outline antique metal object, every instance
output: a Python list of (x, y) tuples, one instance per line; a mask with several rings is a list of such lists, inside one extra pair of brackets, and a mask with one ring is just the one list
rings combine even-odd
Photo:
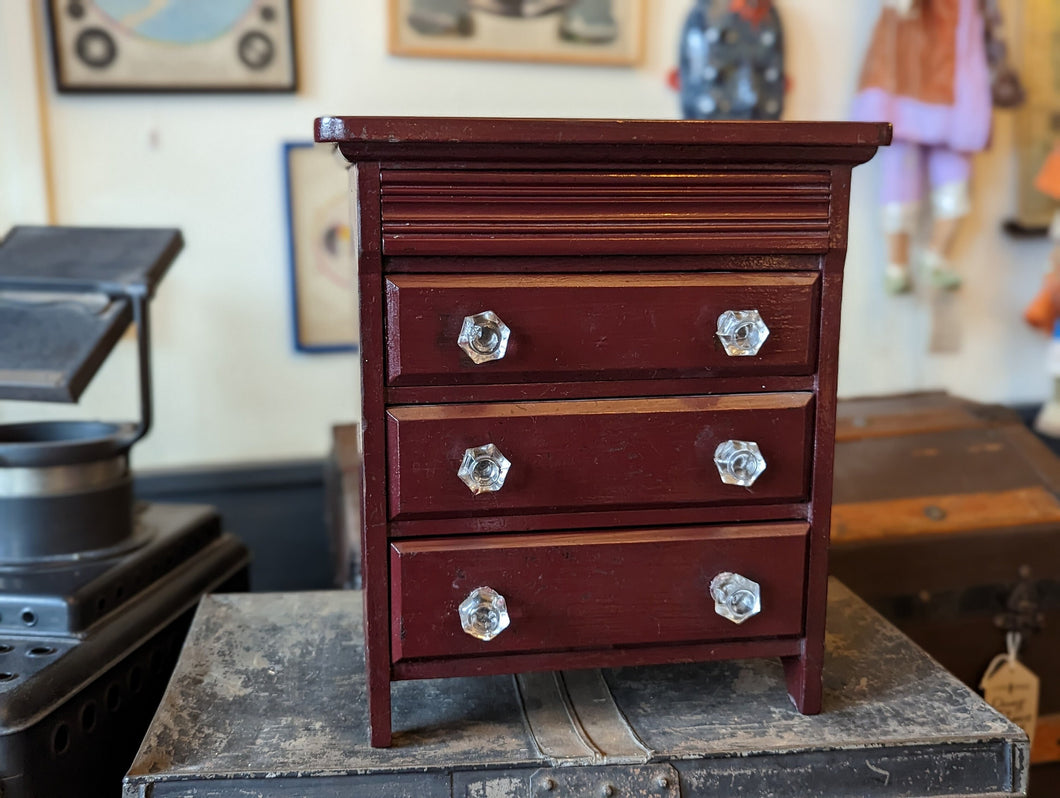
[(75, 402), (131, 322), (136, 324), (141, 415), (138, 422), (56, 421), (0, 424), (0, 784), (4, 798), (45, 795), (114, 793), (155, 710), (198, 598), (211, 589), (245, 589), (249, 556), (245, 547), (221, 529), (217, 513), (206, 507), (150, 505), (134, 501), (129, 448), (149, 430), (152, 421), (148, 301), (183, 243), (177, 230), (16, 227), (0, 242), (0, 399)]

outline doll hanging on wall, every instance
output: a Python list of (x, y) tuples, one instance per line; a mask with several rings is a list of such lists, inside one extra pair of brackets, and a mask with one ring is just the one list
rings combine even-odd
[[(939, 289), (957, 289), (962, 281), (949, 258), (960, 220), (970, 209), (969, 181), (972, 155), (988, 146), (990, 135), (992, 99), (983, 0), (885, 0), (863, 67), (853, 117), (865, 121), (890, 121), (894, 127), (893, 145), (880, 150), (884, 228), (888, 238), (888, 262), (885, 268), (885, 288), (896, 295), (912, 289), (911, 238), (919, 223), (921, 201), (929, 200), (932, 220), (930, 237), (917, 260), (922, 276)], [(989, 8), (986, 15), (996, 22), (995, 9)]]

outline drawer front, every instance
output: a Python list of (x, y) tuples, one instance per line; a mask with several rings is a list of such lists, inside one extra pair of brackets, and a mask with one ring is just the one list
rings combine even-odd
[[(616, 509), (680, 507), (804, 500), (808, 496), (814, 395), (807, 393), (769, 394), (591, 401), (569, 401), (487, 404), (403, 406), (388, 409), (390, 515), (397, 519)], [(767, 465), (750, 487), (723, 483), (714, 460), (718, 446), (729, 440), (756, 443)], [(493, 444), (509, 463), (503, 484), (497, 491), (474, 493), (458, 475), (467, 451)]]
[[(388, 378), (390, 385), (437, 385), (758, 375), (804, 375), (815, 371), (820, 278), (817, 273), (767, 274), (569, 275), (394, 275), (387, 280)], [(458, 345), (464, 320), (490, 310), (510, 329), (502, 358), (477, 362)], [(754, 354), (728, 354), (718, 335), (719, 319), (728, 311), (757, 310), (769, 334)]]
[[(803, 523), (637, 530), (603, 533), (490, 536), (399, 541), (391, 545), (392, 658), (396, 662), (405, 659), (696, 642), (801, 635), (804, 580), (808, 527)], [(484, 642), (464, 632), (458, 607), (474, 590), (487, 586), (503, 596), (511, 624), (494, 638)], [(716, 613), (709, 584), (721, 572), (737, 573), (759, 584), (761, 612), (738, 624)]]

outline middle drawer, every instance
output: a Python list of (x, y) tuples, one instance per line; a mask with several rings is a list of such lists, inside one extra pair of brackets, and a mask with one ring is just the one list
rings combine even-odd
[(813, 427), (813, 393), (774, 393), (741, 395), (484, 404), (396, 406), (387, 410), (390, 517), (400, 519), (617, 509), (681, 507), (805, 500), (808, 495)]
[[(387, 373), (390, 386), (451, 385), (634, 379), (691, 378), (750, 375), (797, 376), (815, 371), (820, 274), (797, 273), (727, 273), (556, 275), (391, 275), (387, 280)], [(733, 342), (727, 348), (719, 336), (719, 330)]]

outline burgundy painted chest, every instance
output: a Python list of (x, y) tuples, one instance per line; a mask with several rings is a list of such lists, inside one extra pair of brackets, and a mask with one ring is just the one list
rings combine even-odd
[(764, 656), (783, 659), (791, 699), (804, 714), (820, 711), (840, 304), (851, 169), (891, 138), (886, 124), (372, 118), (327, 117), (317, 120), (317, 140), (335, 142), (355, 168), (363, 397), (363, 539), (367, 681), (372, 745), (390, 745), (390, 682), (395, 680)]

